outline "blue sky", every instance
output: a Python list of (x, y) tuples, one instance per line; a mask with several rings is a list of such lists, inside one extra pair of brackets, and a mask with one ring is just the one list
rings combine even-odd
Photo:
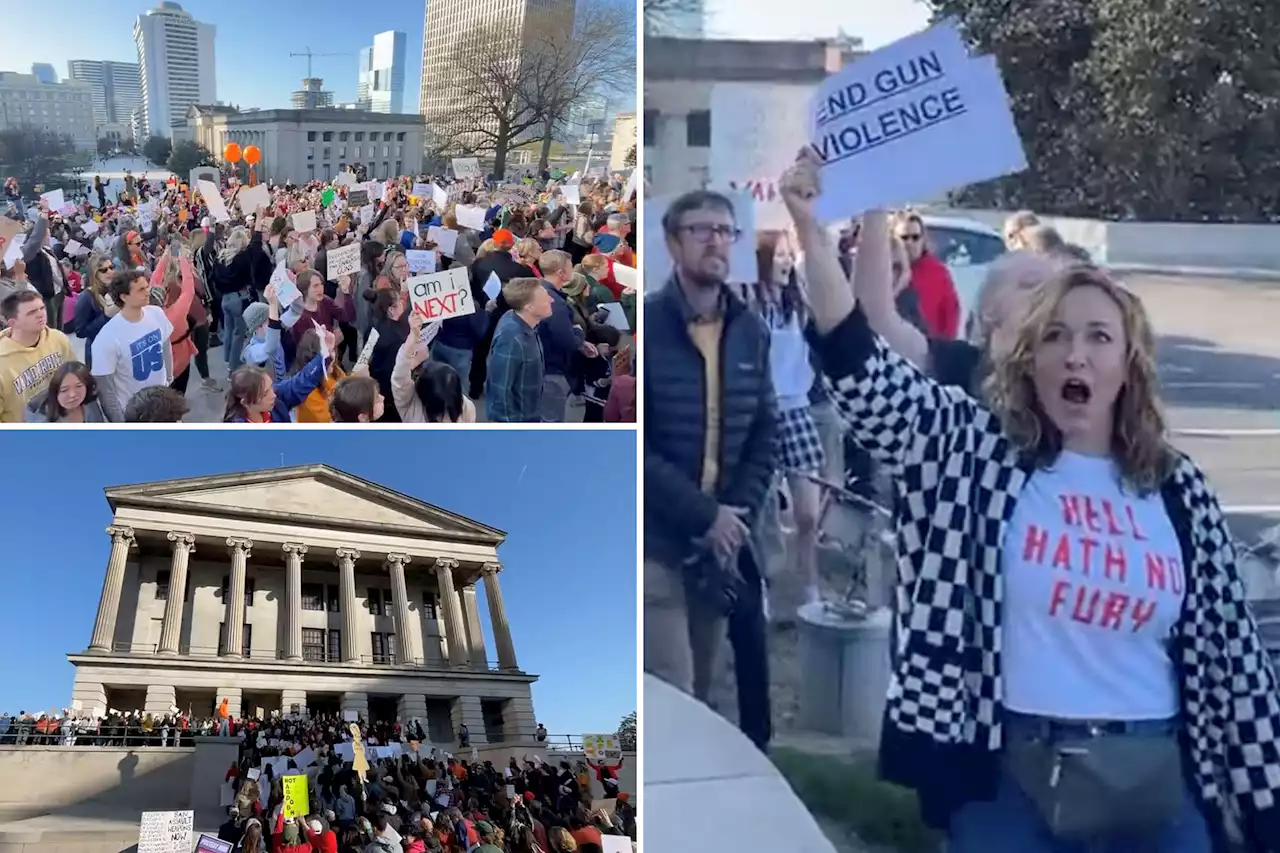
[[(5, 677), (0, 680), (0, 709), (12, 712), (69, 705), (75, 670), (64, 655), (88, 647), (111, 543), (104, 531), (112, 516), (102, 490), (107, 486), (278, 467), (322, 462), (508, 532), (501, 548), (503, 597), (520, 665), (541, 677), (532, 687), (536, 714), (553, 734), (612, 732), (622, 717), (637, 708), (636, 649), (636, 434), (616, 431), (396, 431), (190, 430), (179, 431), (110, 432), (14, 431), (4, 437), (7, 507), (0, 517), (0, 543), (4, 543), (4, 595), (0, 597), (0, 637)], [(484, 595), (479, 595), (487, 649), (495, 649)]]
[[(307, 51), (350, 55), (313, 58), (313, 70), (339, 102), (355, 100), (359, 50), (371, 44), (375, 33), (395, 29), (406, 33), (405, 112), (417, 112), (419, 89), (425, 0), (383, 0), (357, 4), (345, 0), (177, 0), (195, 19), (218, 26), (215, 44), (218, 100), (246, 107), (288, 108), (290, 95), (306, 75), (306, 59), (288, 54)], [(62, 79), (66, 77), (68, 59), (87, 59), (138, 62), (132, 34), (134, 18), (159, 4), (156, 0), (56, 0), (3, 0), (5, 28), (11, 35), (0, 50), (0, 70), (29, 73), (32, 62), (52, 63)]]
[(862, 38), (869, 49), (877, 48), (924, 28), (928, 23), (930, 12), (928, 5), (920, 0), (788, 0), (786, 14), (779, 14), (777, 5), (757, 0), (705, 0), (707, 12), (706, 29), (708, 37), (759, 40), (779, 40), (831, 38), (842, 28), (848, 35)]

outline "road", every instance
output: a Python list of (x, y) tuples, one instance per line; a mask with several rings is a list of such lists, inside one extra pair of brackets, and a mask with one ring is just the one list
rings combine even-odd
[(1280, 282), (1255, 282), (1207, 278), (1137, 275), (1124, 277), (1127, 285), (1142, 298), (1157, 333), (1157, 350), (1162, 392), (1175, 441), (1207, 471), (1229, 515), (1234, 533), (1248, 544), (1256, 544), (1264, 531), (1280, 523), (1280, 332)]

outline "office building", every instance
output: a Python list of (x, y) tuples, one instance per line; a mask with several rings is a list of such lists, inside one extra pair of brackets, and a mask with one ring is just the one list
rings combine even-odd
[(0, 71), (0, 130), (27, 127), (69, 137), (77, 149), (94, 150), (96, 141), (91, 85), (77, 81), (44, 84), (34, 75)]
[(387, 31), (375, 35), (372, 45), (361, 50), (357, 95), (357, 102), (370, 111), (382, 113), (403, 113), (407, 40), (406, 34), (398, 31)]
[(599, 148), (608, 131), (607, 115), (608, 111), (608, 101), (603, 96), (588, 94), (570, 105), (564, 124), (564, 136), (572, 145), (579, 145), (583, 148), (592, 147)]
[(55, 84), (59, 82), (58, 74), (52, 65), (47, 63), (32, 63), (31, 70), (32, 75), (36, 77), (39, 82), (49, 84)]
[(424, 127), (422, 117), (410, 114), (385, 114), (349, 109), (280, 110), (239, 111), (232, 107), (199, 105), (190, 108), (185, 136), (219, 153), (228, 142), (258, 146), (263, 157), (255, 172), (260, 179), (277, 183), (331, 180), (346, 166), (364, 166), (371, 181), (422, 172)]
[[(563, 33), (572, 33), (575, 0), (431, 0), (426, 5), (424, 16), (422, 70), (419, 98), (419, 112), (428, 119), (428, 127), (439, 126), (447, 127), (461, 115), (477, 107), (456, 85), (459, 64), (468, 61), (458, 46), (474, 44), (466, 37), (474, 28), (509, 23), (514, 27), (515, 43), (500, 50), (510, 64), (512, 76), (524, 75), (524, 63), (527, 57), (526, 46), (549, 28), (560, 28)], [(483, 143), (479, 138), (470, 142)]]
[[(105, 491), (113, 513), (102, 593), (87, 648), (67, 656), (76, 669), (72, 706), (89, 710), (116, 708), (164, 714), (173, 706), (208, 715), (224, 697), (233, 716), (263, 712), (355, 713), (372, 721), (421, 720), (433, 743), (453, 743), (460, 724), (466, 723), (474, 746), (531, 740), (536, 726), (530, 688), (536, 677), (520, 669), (502, 598), (498, 549), (506, 535), (501, 531), (322, 464), (113, 487)], [(497, 659), (489, 660), (478, 603), (486, 598)]]
[[(134, 112), (142, 106), (142, 96), (139, 65), (135, 63), (87, 60), (71, 60), (68, 64), (69, 78), (91, 84), (93, 95), (94, 120), (97, 127), (126, 128), (130, 126)], [(108, 136), (100, 131), (99, 137)]]
[(632, 168), (638, 161), (627, 164), (628, 157), (635, 151), (637, 143), (637, 114), (633, 111), (616, 113), (613, 122), (613, 130), (610, 144), (609, 169), (614, 172)]
[(323, 90), (323, 80), (319, 78), (306, 78), (301, 81), (301, 88), (291, 94), (291, 102), (294, 109), (315, 109), (332, 107), (334, 105), (333, 92)]
[(188, 108), (196, 103), (216, 103), (215, 53), (214, 46), (216, 29), (214, 25), (198, 22), (177, 3), (165, 0), (135, 20), (133, 33), (139, 61), (143, 105), (142, 116), (143, 134), (170, 137), (174, 125), (185, 125)]

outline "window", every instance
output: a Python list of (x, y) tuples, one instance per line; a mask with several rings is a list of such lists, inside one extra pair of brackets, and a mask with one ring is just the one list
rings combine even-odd
[(314, 146), (308, 146), (307, 151), (307, 158), (309, 161), (314, 160), (314, 154), (315, 150)]
[[(252, 625), (246, 622), (243, 627), (243, 633), (241, 655), (246, 658), (250, 657), (251, 642), (252, 636)], [(226, 653), (226, 647), (227, 638), (226, 625), (224, 621), (220, 626), (218, 654), (222, 655)]]
[(686, 144), (690, 147), (710, 147), (710, 129), (711, 115), (709, 110), (700, 110), (688, 113), (686, 124)]
[(167, 569), (157, 570), (155, 593), (155, 599), (167, 601), (169, 596), (169, 590), (171, 575), (171, 570)]
[(391, 590), (378, 588), (368, 588), (367, 604), (369, 612), (375, 616), (390, 616), (393, 612), (393, 607)]
[(313, 662), (326, 662), (326, 654), (325, 629), (313, 628), (303, 628), (301, 632), (302, 636), (302, 655), (304, 661)]
[(304, 610), (317, 611), (324, 611), (324, 584), (304, 583), (301, 587), (301, 607)]
[(364, 142), (364, 132), (355, 132), (354, 137), (354, 142)]
[(401, 142), (405, 141), (405, 136), (406, 136), (405, 132), (400, 132), (396, 134), (396, 141)]
[(329, 656), (328, 660), (332, 662), (340, 662), (342, 659), (342, 650), (341, 631), (338, 629), (329, 629), (327, 633), (327, 640)]
[(327, 131), (322, 134), (322, 141), (327, 142), (333, 142), (333, 131)]
[(392, 664), (396, 663), (395, 635), (391, 633), (374, 632), (371, 634), (373, 658), (374, 664)]
[[(338, 146), (338, 157), (343, 160), (346, 156), (346, 146)], [(341, 163), (340, 166), (341, 169)]]
[(327, 161), (331, 159), (331, 149), (328, 145), (323, 148), (323, 159)]
[(926, 226), (927, 243), (935, 255), (947, 266), (985, 265), (993, 262), (1007, 250), (1000, 237), (962, 228), (942, 226)]
[(651, 146), (655, 144), (657, 133), (657, 126), (660, 115), (659, 111), (655, 109), (646, 109), (644, 112), (644, 135), (643, 144), (646, 146)]
[(439, 604), (437, 594), (429, 590), (424, 590), (423, 595), (422, 606), (423, 612), (426, 618), (434, 620), (438, 618), (438, 608)]
[(326, 611), (335, 613), (340, 612), (340, 598), (337, 584), (331, 584), (326, 586)]
[[(254, 593), (254, 579), (251, 577), (246, 577), (244, 594), (245, 598), (245, 608), (251, 607)], [(225, 602), (227, 597), (229, 586), (229, 576), (222, 576), (221, 595), (223, 601)]]
[(345, 142), (349, 141), (350, 133), (349, 131), (343, 131), (338, 133), (338, 140), (341, 142)]
[(307, 134), (307, 142), (315, 142), (317, 134), (315, 131), (309, 131)]

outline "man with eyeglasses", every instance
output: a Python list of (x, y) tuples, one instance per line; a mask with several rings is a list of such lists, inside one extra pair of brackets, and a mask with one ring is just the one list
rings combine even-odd
[(911, 286), (918, 296), (921, 315), (932, 338), (943, 340), (954, 340), (959, 333), (960, 306), (957, 292), (949, 271), (939, 258), (927, 250), (925, 227), (921, 218), (916, 212), (906, 211), (895, 217), (894, 233), (905, 245), (910, 264)]
[(769, 335), (763, 323), (727, 286), (730, 250), (741, 236), (729, 198), (701, 189), (676, 198), (663, 217), (664, 237), (674, 268), (665, 288), (647, 298), (645, 360), (645, 670), (706, 702), (726, 622), (734, 653), (741, 729), (763, 750), (771, 735), (761, 571), (750, 545), (750, 532), (771, 481), (774, 466), (775, 400), (769, 364)]

